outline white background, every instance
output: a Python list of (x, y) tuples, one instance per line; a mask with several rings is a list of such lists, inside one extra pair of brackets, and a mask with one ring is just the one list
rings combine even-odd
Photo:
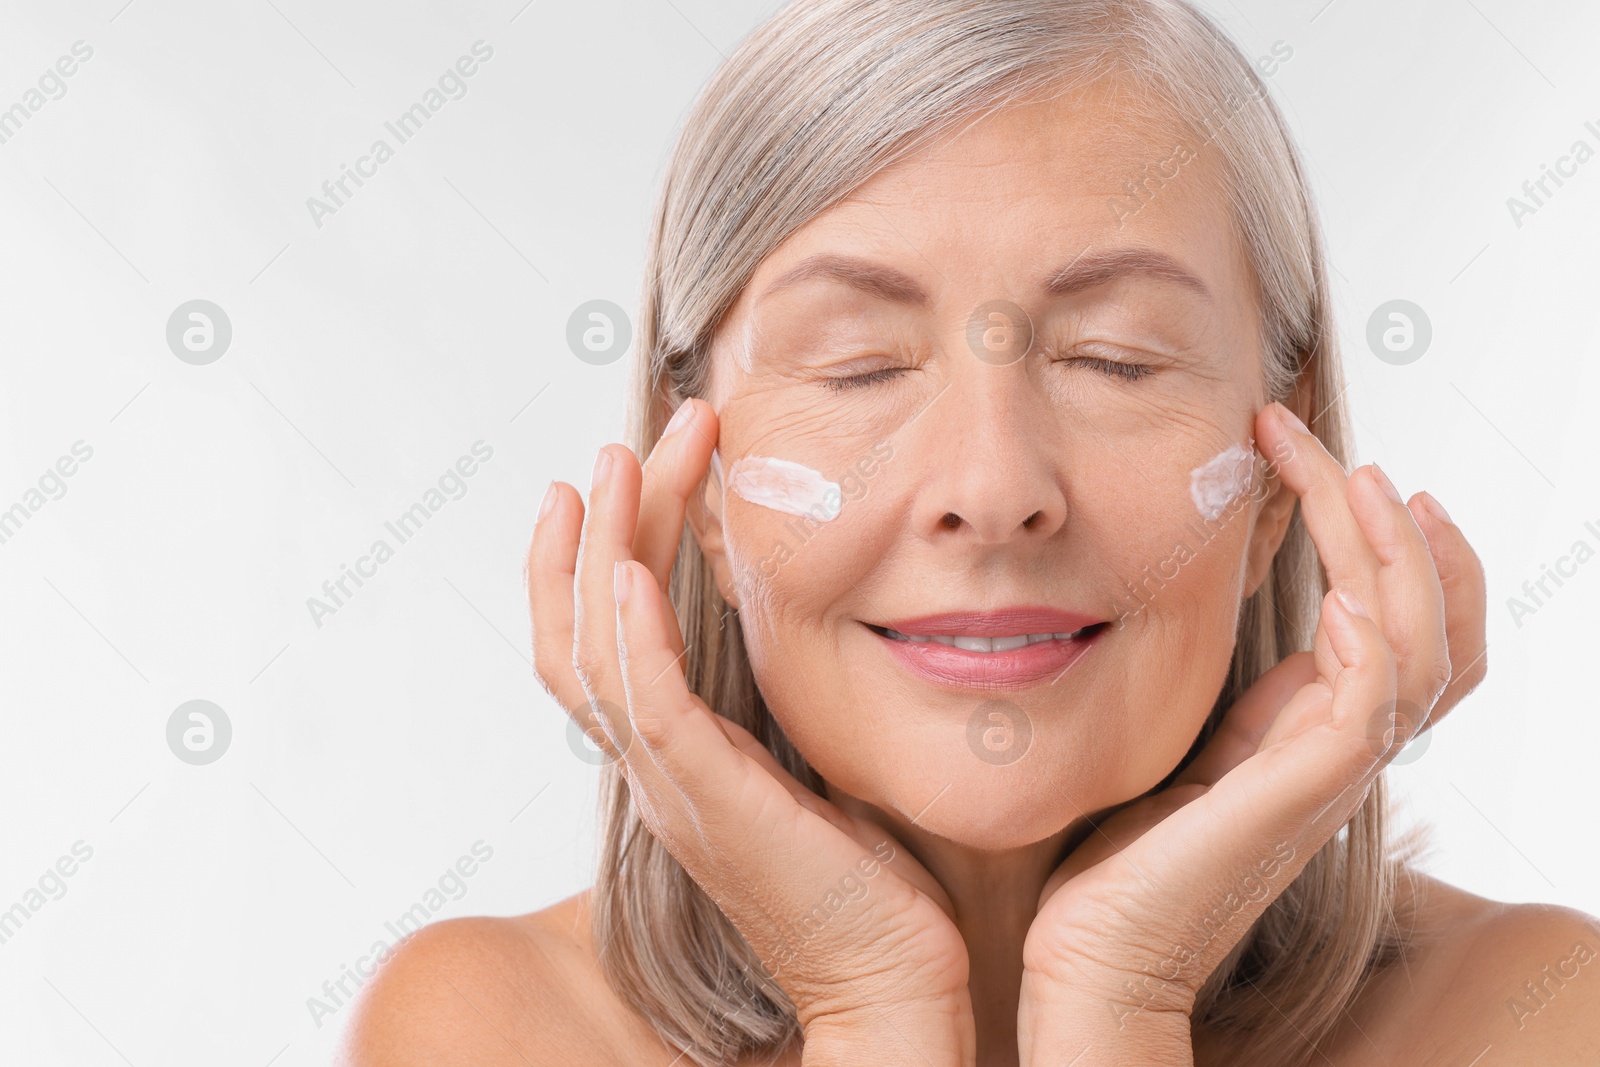
[[(675, 126), (714, 66), (774, 5), (693, 0), (322, 3), (288, 0), (6, 3), (0, 9), (0, 109), (16, 103), (80, 39), (94, 54), (0, 151), (0, 510), (15, 504), (80, 439), (94, 454), (0, 550), (1, 909), (11, 907), (80, 839), (91, 857), (0, 949), (0, 1062), (295, 1065), (325, 1063), (345, 1010), (316, 1027), (306, 1004), (481, 839), (494, 853), (434, 917), (541, 909), (590, 883), (597, 770), (568, 748), (562, 716), (532, 681), (520, 569), (535, 507), (552, 477), (586, 488), (596, 447), (620, 436), (625, 362), (590, 367), (566, 348), (567, 316), (591, 298), (636, 306), (645, 223)], [(1581, 137), (1600, 148), (1600, 7), (1501, 0), (1241, 0), (1212, 7), (1251, 56), (1286, 41), (1294, 55), (1270, 81), (1308, 157), (1328, 232), (1361, 460), (1380, 459), (1404, 493), (1431, 489), (1469, 533), (1489, 573), (1490, 678), (1396, 778), (1416, 814), (1437, 825), (1436, 874), (1491, 898), (1557, 901), (1600, 914), (1594, 763), (1600, 729), (1593, 683), (1600, 561), (1591, 562), (1518, 628), (1505, 601), (1582, 538), (1600, 548), (1595, 418), (1600, 160), (1590, 162), (1519, 228), (1505, 202)], [(319, 228), (305, 203), (403, 112), (479, 39), (495, 50), (466, 86)], [(435, 517), (319, 628), (305, 605), (480, 439), (494, 454)], [(1417, 302), (1433, 321), (1433, 347), (1407, 367), (1381, 363), (1364, 344), (1368, 315), (1395, 297)], [(169, 314), (195, 297), (217, 302), (232, 320), (232, 347), (207, 367), (180, 362), (164, 339)], [(199, 697), (225, 708), (234, 738), (219, 762), (191, 767), (168, 750), (165, 725), (178, 704)]]

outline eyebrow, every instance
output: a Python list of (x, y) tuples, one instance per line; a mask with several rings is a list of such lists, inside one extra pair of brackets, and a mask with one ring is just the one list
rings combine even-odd
[[(1179, 284), (1210, 302), (1211, 292), (1201, 280), (1172, 257), (1149, 248), (1127, 247), (1100, 251), (1086, 250), (1070, 263), (1046, 275), (1038, 286), (1043, 293), (1054, 296), (1067, 295), (1104, 284), (1125, 276), (1144, 276)], [(926, 307), (932, 300), (917, 279), (897, 269), (857, 257), (821, 252), (807, 258), (775, 280), (758, 300), (803, 282), (822, 279), (836, 281), (889, 302)]]

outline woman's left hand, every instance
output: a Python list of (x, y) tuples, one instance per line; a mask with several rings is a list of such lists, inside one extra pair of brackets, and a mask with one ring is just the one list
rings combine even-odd
[(1264, 674), (1229, 710), (1212, 739), (1169, 788), (1131, 803), (1101, 823), (1047, 881), (1027, 937), (1018, 1025), (1022, 1063), (1192, 1062), (1189, 1018), (1201, 986), (1261, 914), (1361, 805), (1372, 782), (1407, 739), (1434, 722), (1483, 678), (1485, 597), (1482, 567), (1456, 527), (1430, 511), (1421, 493), (1407, 509), (1373, 466), (1347, 476), (1336, 460), (1279, 404), (1257, 415), (1257, 434), (1285, 486), (1296, 494), (1332, 588), (1324, 599), (1312, 652), (1295, 653)]

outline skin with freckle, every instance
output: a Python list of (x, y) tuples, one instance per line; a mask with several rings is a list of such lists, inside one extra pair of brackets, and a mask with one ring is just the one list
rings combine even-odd
[[(1206, 717), (1228, 667), (1258, 504), (1239, 510), (1123, 628), (1107, 633), (1055, 683), (979, 695), (933, 687), (895, 665), (865, 623), (964, 607), (1043, 603), (1113, 620), (1146, 567), (1194, 536), (1193, 471), (1250, 435), (1253, 414), (1264, 403), (1254, 281), (1205, 153), (1143, 210), (1120, 225), (1103, 207), (1128, 168), (1117, 103), (1108, 92), (1014, 108), (878, 176), (796, 232), (763, 263), (718, 332), (710, 401), (719, 414), (722, 462), (773, 455), (824, 473), (848, 468), (882, 438), (894, 449), (858, 500), (814, 532), (782, 568), (763, 567), (789, 518), (706, 483), (709, 512), (720, 517), (727, 552), (717, 565), (725, 597), (738, 606), (754, 671), (769, 708), (839, 798), (856, 798), (957, 842), (1002, 849), (1047, 839), (1085, 812), (1121, 803), (1150, 789), (1180, 761)], [(1132, 274), (1064, 297), (1043, 293), (1042, 281), (1085, 250), (1158, 249), (1200, 279), (1208, 296), (1167, 279)], [(913, 277), (928, 297), (921, 307), (882, 298), (829, 279), (810, 279), (767, 293), (773, 281), (812, 254), (826, 251), (886, 264)], [(1032, 727), (1026, 757), (1004, 765), (972, 758), (966, 730), (981, 698), (1008, 699)], [(969, 315), (993, 299), (1024, 309), (1034, 336), (1025, 359), (979, 359), (967, 343)]]

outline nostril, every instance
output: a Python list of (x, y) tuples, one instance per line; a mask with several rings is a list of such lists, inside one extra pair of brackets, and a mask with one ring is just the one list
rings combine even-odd
[(964, 520), (953, 512), (946, 512), (942, 517), (940, 521), (942, 526), (947, 529), (954, 530), (959, 528)]
[(1022, 522), (1023, 529), (1031, 529), (1032, 525), (1043, 515), (1043, 511), (1036, 511)]

